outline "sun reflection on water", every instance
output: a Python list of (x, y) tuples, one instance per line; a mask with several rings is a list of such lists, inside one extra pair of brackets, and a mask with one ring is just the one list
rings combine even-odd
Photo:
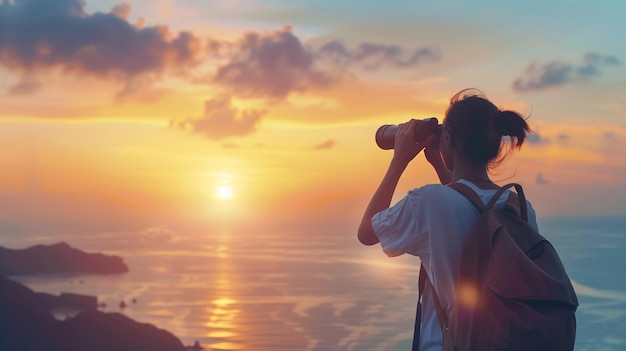
[(208, 344), (209, 350), (235, 350), (242, 349), (243, 346), (236, 340), (239, 334), (235, 331), (239, 329), (238, 322), (238, 317), (241, 311), (238, 305), (238, 301), (232, 296), (236, 296), (236, 285), (233, 280), (233, 269), (230, 255), (228, 254), (230, 237), (229, 233), (221, 232), (216, 241), (218, 241), (216, 251), (218, 260), (216, 263), (216, 275), (212, 283), (211, 296), (213, 298), (207, 306), (208, 320), (203, 324), (209, 329), (204, 336), (211, 340)]
[(228, 252), (228, 247), (225, 245), (221, 245), (216, 248), (217, 257), (222, 258), (227, 258), (229, 257)]
[(216, 343), (211, 345), (211, 349), (214, 350), (236, 350), (241, 349), (241, 346), (237, 344), (228, 342), (219, 342), (221, 343)]
[(212, 306), (210, 319), (205, 325), (211, 328), (228, 329), (233, 329), (235, 326), (235, 318), (239, 311), (231, 306), (237, 301), (226, 297), (223, 297), (212, 301)]
[(237, 334), (231, 331), (221, 330), (217, 330), (219, 331), (212, 331), (207, 334), (208, 337), (213, 338), (230, 338), (236, 336)]

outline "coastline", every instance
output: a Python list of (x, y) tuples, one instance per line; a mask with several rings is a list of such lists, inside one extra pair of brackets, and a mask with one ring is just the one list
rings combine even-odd
[[(105, 312), (98, 310), (107, 306), (98, 302), (98, 297), (70, 292), (64, 292), (59, 295), (42, 292), (37, 292), (14, 280), (15, 278), (51, 276), (69, 274), (77, 278), (82, 285), (83, 280), (79, 278), (86, 274), (123, 274), (129, 271), (128, 267), (121, 257), (104, 255), (100, 253), (87, 253), (62, 242), (50, 245), (37, 245), (22, 249), (11, 249), (0, 247), (0, 311), (0, 328), (3, 332), (0, 338), (0, 349), (7, 350), (18, 349), (22, 350), (77, 351), (126, 351), (143, 350), (166, 351), (203, 350), (198, 342), (191, 346), (185, 346), (174, 334), (151, 324), (138, 322), (118, 312)], [(126, 308), (125, 301), (120, 301), (120, 309)]]

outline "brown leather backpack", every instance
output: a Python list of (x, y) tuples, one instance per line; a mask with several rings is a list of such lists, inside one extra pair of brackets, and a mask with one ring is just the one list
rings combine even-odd
[[(448, 319), (433, 288), (433, 294), (443, 337), (443, 350), (468, 351), (532, 350), (573, 351), (576, 331), (575, 312), (579, 302), (559, 257), (552, 245), (527, 222), (527, 207), (522, 188), (519, 184), (509, 184), (498, 190), (486, 206), (472, 189), (463, 184), (455, 183), (449, 185), (470, 200), (482, 213), (468, 235), (462, 247), (459, 273), (456, 283), (456, 295), (452, 318)], [(420, 302), (427, 278), (423, 265), (420, 270), (419, 285), (418, 312), (413, 347), (416, 351), (419, 344), (419, 329), (421, 309)], [(497, 200), (509, 187), (515, 187), (517, 194), (512, 193), (504, 207), (493, 208)]]

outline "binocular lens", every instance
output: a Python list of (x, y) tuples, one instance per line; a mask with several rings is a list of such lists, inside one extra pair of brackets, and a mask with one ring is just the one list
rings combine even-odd
[[(386, 150), (393, 149), (395, 145), (395, 137), (399, 127), (398, 125), (386, 124), (388, 125), (383, 125), (377, 129), (375, 136), (375, 140), (379, 148)], [(438, 123), (438, 121), (436, 117), (419, 120), (415, 130), (415, 141), (418, 142), (422, 141), (432, 134), (436, 134), (440, 129)]]

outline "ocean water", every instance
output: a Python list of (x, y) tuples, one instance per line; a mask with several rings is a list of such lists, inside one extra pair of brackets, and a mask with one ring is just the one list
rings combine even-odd
[[(71, 292), (95, 295), (106, 304), (104, 311), (123, 313), (136, 320), (154, 324), (175, 334), (187, 345), (197, 340), (206, 350), (321, 350), (409, 350), (411, 344), (416, 301), (419, 260), (414, 257), (387, 258), (378, 247), (363, 247), (356, 241), (355, 226), (331, 228), (304, 228), (297, 230), (233, 230), (226, 228), (209, 232), (181, 233), (157, 228), (138, 233), (105, 233), (87, 236), (73, 235), (0, 237), (0, 245), (13, 248), (63, 241), (83, 250), (123, 256), (130, 269), (130, 273), (110, 276), (84, 275), (58, 275), (15, 278), (37, 291), (56, 293)], [(575, 286), (581, 305), (577, 313), (578, 328), (576, 351), (626, 350), (626, 217), (583, 218), (553, 218), (540, 221), (542, 232), (556, 247)], [(122, 300), (129, 306), (123, 309), (118, 306)]]

